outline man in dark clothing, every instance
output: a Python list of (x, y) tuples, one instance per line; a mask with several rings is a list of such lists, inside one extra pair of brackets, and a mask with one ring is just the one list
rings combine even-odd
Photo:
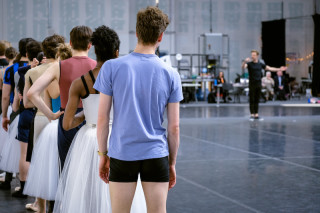
[(250, 107), (250, 111), (251, 115), (250, 120), (257, 119), (259, 119), (258, 109), (259, 107), (259, 102), (261, 90), (261, 84), (262, 84), (261, 80), (263, 76), (262, 72), (263, 68), (264, 70), (268, 70), (274, 72), (281, 71), (281, 72), (286, 70), (287, 68), (283, 66), (279, 68), (270, 67), (270, 66), (264, 64), (259, 61), (259, 52), (256, 50), (252, 50), (251, 53), (251, 60), (250, 58), (246, 58), (246, 59), (242, 64), (242, 68), (248, 68), (249, 78), (249, 91)]
[(278, 75), (274, 78), (275, 84), (275, 91), (278, 100), (287, 100), (286, 96), (289, 92), (288, 84), (287, 79), (283, 75), (282, 71), (278, 71), (277, 74)]

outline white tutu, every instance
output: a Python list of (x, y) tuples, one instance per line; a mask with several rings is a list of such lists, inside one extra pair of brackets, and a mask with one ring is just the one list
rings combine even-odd
[[(75, 137), (68, 153), (59, 183), (55, 204), (54, 213), (67, 213), (71, 212), (84, 213), (98, 213), (102, 212), (107, 213), (111, 213), (111, 204), (109, 192), (109, 185), (102, 181), (99, 176), (99, 157), (97, 153), (98, 145), (96, 134), (96, 128), (87, 124), (81, 128)], [(137, 188), (136, 193), (131, 210), (132, 213), (141, 213), (146, 212), (146, 205), (141, 183), (139, 181)]]
[[(0, 155), (2, 152), (3, 147), (7, 140), (8, 131), (7, 133), (2, 127), (2, 114), (0, 114), (0, 126), (1, 124), (0, 131)], [(7, 115), (10, 115), (11, 114), (12, 110), (11, 106), (9, 106), (8, 109)]]
[(3, 147), (0, 158), (0, 169), (4, 171), (14, 173), (18, 173), (19, 171), (20, 150), (20, 143), (19, 141), (15, 139), (18, 131), (18, 126), (19, 116), (18, 114), (9, 127), (9, 129), (6, 142)]
[(33, 137), (34, 147), (35, 145), (38, 140), (38, 138), (40, 134), (44, 129), (46, 125), (48, 125), (50, 121), (49, 121), (47, 117), (41, 114), (39, 116), (39, 112), (38, 112), (35, 117), (34, 122), (34, 132)]
[[(6, 144), (8, 136), (8, 132), (5, 131), (2, 127), (2, 125), (1, 125), (0, 130), (0, 153), (2, 153), (3, 148), (4, 144)], [(0, 119), (0, 124), (3, 124), (2, 123), (2, 113), (0, 116), (1, 116)]]
[(40, 134), (33, 150), (31, 162), (25, 187), (23, 193), (32, 196), (41, 198), (47, 200), (55, 200), (56, 191), (58, 186), (59, 174), (59, 160), (57, 140), (58, 140), (58, 121), (56, 120), (46, 125)]

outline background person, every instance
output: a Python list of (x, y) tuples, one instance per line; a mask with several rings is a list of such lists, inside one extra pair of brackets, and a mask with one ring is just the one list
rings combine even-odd
[(259, 113), (258, 115), (259, 107), (259, 102), (261, 91), (261, 87), (262, 83), (261, 81), (263, 73), (263, 69), (266, 70), (274, 72), (281, 71), (285, 71), (287, 68), (283, 66), (279, 68), (270, 67), (270, 66), (264, 64), (259, 61), (259, 52), (256, 50), (252, 50), (251, 53), (251, 58), (246, 58), (246, 59), (242, 64), (242, 68), (246, 68), (248, 69), (249, 77), (249, 94), (250, 104), (249, 102), (251, 115), (250, 118), (251, 120), (255, 119), (259, 119)]

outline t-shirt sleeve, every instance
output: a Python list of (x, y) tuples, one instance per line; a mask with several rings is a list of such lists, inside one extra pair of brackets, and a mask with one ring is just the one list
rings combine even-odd
[(103, 64), (94, 85), (94, 89), (104, 94), (111, 96), (113, 96), (112, 81), (112, 74), (111, 63), (108, 61)]
[(170, 96), (168, 102), (169, 103), (176, 103), (181, 101), (182, 99), (183, 101), (183, 95), (182, 90), (181, 79), (178, 72), (174, 71), (172, 77), (172, 82)]
[(11, 85), (10, 72), (11, 69), (9, 68), (7, 69), (6, 70), (3, 77), (3, 82), (4, 84), (8, 84)]
[(261, 63), (262, 69), (266, 69), (266, 65), (263, 63)]

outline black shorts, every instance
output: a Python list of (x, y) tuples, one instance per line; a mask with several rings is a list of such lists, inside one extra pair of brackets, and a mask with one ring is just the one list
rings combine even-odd
[(20, 114), (18, 125), (18, 133), (16, 139), (21, 142), (28, 143), (29, 139), (30, 130), (34, 119), (35, 118), (36, 110), (32, 109), (24, 109)]
[(132, 161), (124, 161), (113, 158), (110, 158), (110, 170), (109, 181), (114, 182), (137, 182), (139, 173), (142, 182), (169, 182), (169, 166), (168, 157), (161, 158), (149, 159), (144, 160)]

